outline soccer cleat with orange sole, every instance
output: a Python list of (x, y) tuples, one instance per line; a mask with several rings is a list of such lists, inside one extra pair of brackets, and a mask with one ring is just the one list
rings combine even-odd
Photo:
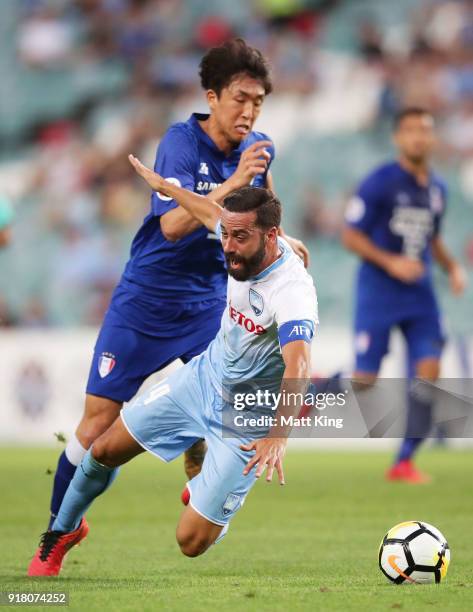
[(389, 481), (400, 481), (412, 484), (427, 484), (431, 482), (431, 476), (420, 471), (415, 467), (412, 461), (408, 460), (403, 460), (391, 467), (386, 474), (386, 479)]
[(72, 532), (68, 533), (57, 531), (47, 531), (42, 534), (39, 547), (29, 565), (28, 572), (28, 576), (57, 576), (60, 572), (64, 558), (69, 550), (74, 546), (80, 543), (88, 534), (89, 528), (85, 518), (82, 518), (81, 522), (78, 528)]

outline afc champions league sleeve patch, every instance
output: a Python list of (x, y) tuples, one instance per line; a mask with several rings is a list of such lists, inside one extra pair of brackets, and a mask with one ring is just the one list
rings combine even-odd
[(264, 308), (264, 304), (263, 297), (257, 292), (251, 288), (249, 290), (249, 301), (250, 305), (254, 312), (256, 316), (260, 316), (262, 313)]
[(345, 213), (345, 218), (346, 222), (351, 223), (356, 223), (360, 221), (364, 217), (366, 208), (365, 204), (361, 197), (357, 196), (353, 196), (349, 201)]
[(107, 352), (103, 352), (100, 356), (98, 362), (98, 371), (101, 378), (105, 378), (112, 371), (116, 364), (116, 360), (115, 355)]
[[(181, 187), (181, 181), (177, 178), (173, 177), (169, 177), (164, 180), (178, 187)], [(158, 192), (156, 192), (157, 197), (161, 199), (163, 201), (171, 201), (173, 198), (164, 195)]]
[(293, 341), (302, 340), (309, 344), (314, 336), (315, 323), (311, 320), (305, 319), (303, 320), (296, 320), (285, 322), (279, 327), (278, 331), (280, 346), (282, 347), (288, 343)]

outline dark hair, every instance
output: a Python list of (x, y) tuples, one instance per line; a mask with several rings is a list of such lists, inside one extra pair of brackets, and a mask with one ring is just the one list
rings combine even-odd
[(418, 117), (427, 115), (432, 117), (432, 113), (424, 107), (410, 106), (412, 107), (406, 107), (400, 110), (396, 115), (394, 119), (394, 129), (398, 128), (403, 120), (407, 117), (414, 116)]
[(223, 207), (230, 212), (243, 212), (256, 211), (256, 225), (261, 228), (267, 230), (273, 227), (279, 227), (281, 222), (281, 203), (274, 193), (268, 189), (249, 186), (245, 186), (236, 190), (223, 199)]
[(255, 48), (248, 46), (242, 38), (236, 38), (216, 47), (210, 49), (201, 60), (199, 73), (202, 87), (206, 90), (214, 90), (219, 97), (222, 90), (230, 84), (234, 77), (240, 74), (245, 74), (261, 82), (267, 95), (272, 92), (272, 85), (269, 68), (267, 62), (260, 51)]

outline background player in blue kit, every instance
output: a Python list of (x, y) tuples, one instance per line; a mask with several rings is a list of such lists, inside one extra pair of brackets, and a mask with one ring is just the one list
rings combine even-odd
[[(352, 378), (369, 385), (375, 382), (383, 356), (387, 353), (390, 331), (395, 327), (399, 327), (407, 342), (409, 361), (416, 377), (431, 380), (438, 378), (444, 337), (432, 279), (432, 260), (436, 261), (449, 275), (451, 290), (457, 295), (463, 291), (465, 283), (463, 270), (449, 253), (440, 236), (441, 224), (445, 210), (447, 194), (445, 184), (429, 169), (429, 160), (434, 144), (434, 122), (430, 113), (420, 108), (405, 108), (398, 116), (395, 123), (394, 139), (399, 152), (399, 159), (378, 168), (363, 181), (347, 210), (343, 241), (346, 247), (362, 258), (356, 285), (355, 310), (355, 332), (356, 370)], [(390, 479), (423, 482), (428, 478), (417, 470), (411, 460), (416, 448), (429, 431), (431, 408), (429, 400), (409, 392), (408, 422), (406, 435), (395, 463), (386, 476)]]
[[(225, 303), (227, 278), (221, 246), (216, 236), (192, 217), (171, 198), (153, 193), (150, 212), (133, 240), (130, 257), (120, 281), (114, 292), (96, 343), (88, 381), (84, 414), (74, 436), (68, 443), (58, 462), (51, 502), (51, 524), (77, 466), (94, 440), (107, 429), (116, 418), (124, 402), (131, 399), (146, 378), (178, 358), (186, 362), (206, 348), (217, 332)], [(200, 76), (210, 109), (210, 115), (193, 114), (188, 121), (170, 126), (158, 147), (155, 169), (171, 182), (202, 195), (212, 192), (213, 200), (219, 201), (233, 190), (248, 184), (273, 188), (269, 169), (275, 150), (267, 135), (252, 131), (265, 97), (272, 89), (268, 66), (259, 51), (237, 39), (209, 51), (200, 62)], [(188, 458), (187, 471), (189, 478), (200, 469), (203, 453), (202, 444), (198, 444), (195, 454)], [(305, 247), (293, 239), (292, 246), (305, 256)]]

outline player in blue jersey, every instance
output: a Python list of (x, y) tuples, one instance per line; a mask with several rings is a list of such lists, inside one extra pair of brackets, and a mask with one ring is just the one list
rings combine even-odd
[[(84, 414), (74, 435), (59, 458), (51, 501), (51, 524), (54, 519), (64, 494), (77, 466), (94, 440), (114, 422), (123, 404), (134, 396), (145, 379), (178, 358), (185, 363), (205, 349), (217, 333), (225, 303), (227, 277), (221, 248), (217, 237), (168, 196), (152, 193), (150, 212), (133, 240), (130, 257), (120, 281), (114, 292), (96, 343), (87, 386)], [(249, 184), (273, 188), (269, 167), (274, 156), (274, 146), (266, 135), (252, 130), (266, 96), (272, 89), (268, 66), (260, 52), (238, 39), (208, 51), (200, 63), (201, 83), (206, 93), (210, 114), (193, 114), (188, 121), (170, 126), (158, 147), (155, 169), (171, 182), (201, 195), (212, 193), (213, 200), (218, 201), (237, 188)], [(197, 443), (187, 458), (186, 469), (189, 478), (199, 470), (203, 457), (202, 443)], [(301, 255), (306, 256), (305, 246), (294, 240), (290, 243)]]
[[(436, 261), (448, 274), (452, 291), (456, 294), (463, 292), (465, 281), (462, 269), (448, 251), (440, 235), (447, 198), (446, 186), (430, 168), (429, 161), (434, 144), (434, 124), (432, 115), (422, 108), (407, 108), (398, 115), (395, 125), (394, 138), (399, 154), (398, 160), (379, 167), (363, 181), (347, 210), (343, 239), (344, 245), (362, 259), (356, 285), (355, 310), (355, 334), (356, 368), (353, 378), (369, 386), (375, 382), (383, 357), (387, 353), (390, 331), (397, 326), (405, 336), (414, 376), (422, 379), (435, 380), (439, 377), (441, 352), (445, 340), (432, 279), (432, 260)], [(414, 482), (425, 482), (428, 477), (417, 470), (412, 461), (415, 450), (429, 431), (431, 419), (431, 406), (428, 398), (409, 392), (408, 421), (406, 435), (394, 465), (387, 474), (387, 479)]]
[[(286, 241), (278, 237), (281, 212), (280, 203), (270, 190), (252, 187), (241, 188), (225, 198), (223, 210), (218, 204), (169, 183), (130, 156), (130, 160), (138, 172), (157, 190), (174, 198), (210, 230), (220, 235), (229, 275), (228, 301), (218, 334), (204, 353), (194, 358), (182, 368), (150, 389), (125, 408), (110, 428), (94, 442), (72, 479), (51, 530), (45, 533), (29, 568), (29, 576), (58, 576), (65, 553), (87, 535), (88, 529), (83, 517), (91, 503), (111, 485), (119, 466), (146, 450), (167, 462), (181, 454), (194, 439), (205, 436), (208, 448), (201, 472), (189, 482), (190, 502), (179, 519), (176, 537), (182, 553), (191, 557), (200, 555), (226, 534), (229, 522), (242, 505), (255, 480), (267, 469), (267, 481), (271, 482), (273, 471), (277, 471), (280, 483), (284, 485), (283, 460), (287, 439), (283, 419), (251, 436), (247, 430), (231, 431), (231, 437), (225, 437), (222, 413), (229, 385), (260, 378), (271, 379), (273, 389), (304, 394), (310, 371), (310, 345), (317, 321), (317, 305), (313, 281)], [(284, 400), (275, 414), (287, 418), (297, 416), (301, 406), (295, 402), (289, 404)]]

